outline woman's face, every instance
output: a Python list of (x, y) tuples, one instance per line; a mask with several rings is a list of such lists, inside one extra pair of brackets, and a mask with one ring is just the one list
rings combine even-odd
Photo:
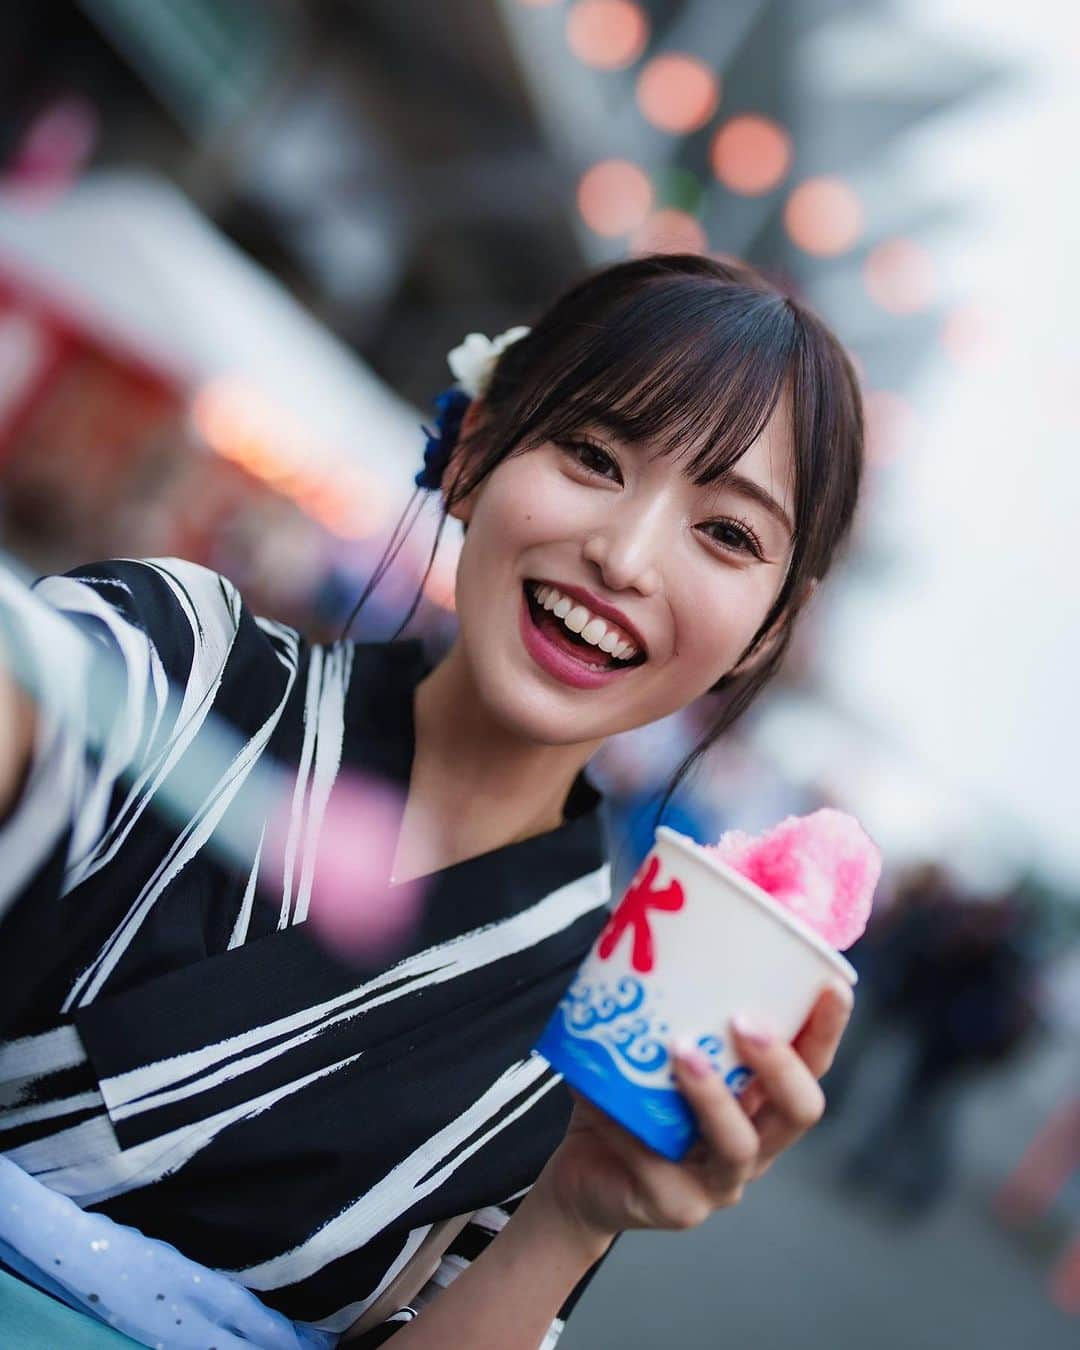
[[(461, 642), (479, 695), (492, 716), (511, 733), (547, 746), (591, 742), (663, 718), (695, 700), (734, 666), (763, 621), (783, 583), (790, 556), (794, 488), (790, 422), (785, 400), (724, 483), (695, 487), (677, 458), (657, 453), (653, 446), (628, 444), (603, 425), (583, 426), (570, 442), (548, 442), (503, 461), (452, 514), (469, 524), (457, 571), (456, 600)], [(550, 658), (550, 640), (565, 647), (566, 637), (555, 615), (529, 608), (523, 596), (531, 581), (579, 588), (617, 608), (644, 641), (645, 659), (588, 685), (558, 672), (565, 662)], [(580, 648), (582, 661), (606, 661), (600, 649)]]

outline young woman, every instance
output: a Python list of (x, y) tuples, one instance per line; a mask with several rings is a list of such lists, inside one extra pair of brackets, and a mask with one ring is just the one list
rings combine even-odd
[[(680, 768), (675, 782), (767, 682), (851, 524), (860, 476), (862, 430), (857, 380), (833, 335), (803, 308), (749, 269), (693, 256), (646, 257), (610, 267), (573, 286), (528, 330), (508, 337), (471, 399), (450, 398), (419, 481), (466, 527), (455, 591), (459, 633), (432, 669), (415, 640), (310, 647), (291, 628), (253, 617), (224, 578), (178, 561), (113, 562), (47, 580), (8, 599), (7, 642), (33, 649), (58, 612), (124, 661), (124, 702), (93, 753), (43, 718), (30, 759), (13, 754), (8, 769), (10, 816), (0, 837), (0, 1147), (19, 1172), (95, 1220), (126, 1226), (172, 1245), (207, 1273), (227, 1271), (262, 1301), (330, 1342), (377, 1304), (409, 1258), (442, 1220), (471, 1214), (429, 1284), (354, 1344), (511, 1349), (554, 1345), (565, 1316), (618, 1233), (633, 1227), (689, 1228), (736, 1201), (824, 1109), (818, 1079), (829, 1067), (845, 1023), (851, 995), (824, 995), (793, 1046), (753, 1034), (738, 1038), (758, 1081), (740, 1101), (692, 1055), (676, 1058), (704, 1137), (681, 1165), (665, 1161), (582, 1102), (529, 1049), (607, 916), (609, 871), (599, 815), (600, 796), (584, 770), (604, 738), (670, 714), (710, 691), (721, 696), (715, 729)], [(312, 939), (304, 922), (326, 794), (342, 767), (378, 773), (401, 786), (389, 901), (396, 885), (422, 875), (431, 882), (422, 919), (406, 949), (387, 968), (346, 966)], [(260, 845), (243, 866), (222, 864), (208, 843), (229, 811), (240, 810), (252, 765), (265, 755), (296, 776), (290, 848), (269, 864)], [(239, 731), (241, 749), (195, 810), (181, 821), (153, 810), (155, 795), (197, 753), (208, 711)], [(7, 744), (27, 743), (25, 704), (9, 701)], [(65, 698), (63, 679), (38, 642), (39, 663)]]

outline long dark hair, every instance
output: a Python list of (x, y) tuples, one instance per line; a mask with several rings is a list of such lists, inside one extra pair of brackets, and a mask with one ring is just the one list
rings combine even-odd
[[(698, 485), (710, 484), (727, 472), (760, 435), (785, 390), (790, 401), (794, 446), (795, 492), (792, 555), (787, 575), (775, 602), (737, 664), (744, 669), (721, 678), (709, 692), (724, 695), (715, 723), (677, 768), (658, 808), (657, 823), (684, 778), (768, 683), (783, 660), (808, 583), (824, 577), (851, 529), (863, 462), (863, 419), (858, 380), (841, 344), (819, 318), (748, 265), (693, 255), (658, 254), (635, 258), (592, 273), (566, 291), (542, 315), (526, 337), (503, 351), (484, 397), (485, 417), (465, 447), (467, 458), (447, 492), (425, 576), (396, 637), (412, 619), (436, 554), (449, 508), (470, 494), (505, 458), (569, 434), (595, 418), (617, 427), (625, 440), (654, 444), (667, 453), (688, 458), (687, 471)], [(344, 631), (401, 547), (403, 518)]]

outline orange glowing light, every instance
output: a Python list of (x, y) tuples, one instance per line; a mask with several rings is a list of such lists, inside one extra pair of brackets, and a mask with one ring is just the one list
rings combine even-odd
[(687, 54), (669, 53), (654, 57), (644, 67), (637, 81), (637, 101), (644, 117), (658, 129), (675, 134), (687, 134), (701, 128), (713, 115), (719, 102), (720, 84), (717, 75), (699, 58)]
[(920, 422), (917, 413), (909, 401), (895, 392), (884, 390), (874, 390), (864, 393), (867, 459), (873, 464), (884, 465), (892, 462), (912, 445), (919, 431)]
[(599, 162), (586, 171), (580, 182), (577, 196), (579, 209), (586, 224), (596, 233), (606, 237), (614, 237), (630, 233), (643, 222), (653, 203), (653, 190), (649, 178), (637, 165), (625, 160), (612, 159)]
[(567, 40), (571, 50), (583, 64), (602, 70), (621, 70), (633, 64), (641, 55), (648, 43), (650, 23), (640, 5), (628, 0), (580, 0), (567, 15)]
[(301, 425), (259, 390), (242, 380), (226, 377), (209, 382), (194, 396), (190, 416), (195, 430), (212, 450), (227, 459), (292, 501), (310, 517), (346, 539), (368, 538), (378, 531), (388, 511), (387, 493), (381, 480), (343, 457), (329, 451), (306, 436)]
[(704, 229), (699, 221), (687, 212), (674, 208), (667, 208), (652, 214), (634, 234), (631, 243), (632, 251), (639, 253), (661, 252), (666, 253), (705, 253), (708, 248), (708, 240)]
[(731, 118), (716, 134), (711, 145), (711, 164), (716, 177), (731, 191), (745, 196), (760, 196), (776, 188), (788, 173), (792, 159), (792, 142), (787, 132), (775, 121), (756, 114), (746, 114)]
[(831, 177), (816, 177), (805, 181), (792, 191), (784, 208), (784, 223), (790, 237), (796, 245), (812, 255), (825, 257), (837, 255), (851, 249), (863, 230), (864, 214), (860, 199), (851, 187), (840, 179)]
[(864, 282), (870, 295), (879, 306), (893, 314), (906, 315), (922, 311), (932, 303), (935, 286), (934, 263), (927, 250), (910, 239), (897, 238), (877, 244), (868, 254), (863, 269)]

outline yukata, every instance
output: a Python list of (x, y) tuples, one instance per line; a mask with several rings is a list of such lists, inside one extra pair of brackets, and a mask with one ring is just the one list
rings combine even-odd
[[(324, 806), (339, 772), (374, 774), (407, 792), (414, 753), (413, 694), (430, 667), (420, 641), (308, 643), (293, 628), (252, 614), (230, 582), (206, 568), (176, 559), (98, 563), (24, 587), (7, 577), (0, 586), (0, 636), (41, 699), (37, 741), (28, 777), (0, 836), (0, 1153), (43, 1186), (236, 1282), (304, 1331), (341, 1334), (376, 1301), (437, 1221), (474, 1212), (420, 1296), (350, 1346), (379, 1346), (482, 1251), (511, 1215), (564, 1135), (572, 1103), (562, 1079), (530, 1049), (606, 919), (611, 882), (599, 793), (583, 771), (572, 785), (560, 827), (435, 872), (415, 931), (389, 961), (345, 962), (314, 937), (307, 919)], [(291, 775), (290, 847), (272, 859), (260, 833), (244, 857), (215, 847), (234, 813), (250, 812), (260, 765)], [(231, 728), (233, 752), (208, 775), (205, 740), (222, 722)], [(168, 787), (192, 779), (203, 786), (182, 813)], [(564, 1306), (543, 1343), (550, 1348), (595, 1266)]]

